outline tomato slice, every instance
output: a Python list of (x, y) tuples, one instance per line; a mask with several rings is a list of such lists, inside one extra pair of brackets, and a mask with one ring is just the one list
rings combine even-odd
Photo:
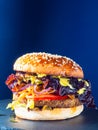
[(38, 95), (34, 96), (34, 100), (48, 100), (46, 99), (51, 100), (60, 100), (67, 99), (69, 97), (67, 96), (62, 96), (49, 94), (47, 95)]

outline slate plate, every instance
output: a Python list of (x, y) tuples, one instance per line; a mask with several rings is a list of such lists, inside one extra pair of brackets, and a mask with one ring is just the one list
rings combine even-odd
[(84, 110), (84, 112), (82, 112), (82, 114), (74, 118), (66, 120), (58, 121), (33, 121), (23, 120), (19, 119), (18, 122), (11, 122), (10, 119), (10, 115), (12, 115), (12, 113), (9, 109), (7, 110), (6, 111), (6, 107), (8, 103), (8, 102), (12, 101), (8, 99), (9, 100), (1, 100), (0, 103), (0, 130), (87, 130), (85, 129), (92, 130), (98, 130), (98, 111), (96, 110), (91, 110), (93, 109), (87, 110), (89, 109)]

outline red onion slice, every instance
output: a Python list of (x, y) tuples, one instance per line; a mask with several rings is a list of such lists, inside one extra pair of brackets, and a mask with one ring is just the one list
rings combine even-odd
[[(51, 93), (54, 92), (55, 90), (53, 90), (53, 88), (50, 87), (46, 89), (44, 89), (40, 91), (37, 91), (37, 85), (34, 85), (34, 91), (36, 94)], [(52, 90), (52, 91), (51, 90)], [(50, 92), (49, 92), (50, 91)]]
[(19, 90), (20, 91), (22, 91), (28, 88), (28, 87), (33, 86), (32, 84), (28, 84), (26, 85)]

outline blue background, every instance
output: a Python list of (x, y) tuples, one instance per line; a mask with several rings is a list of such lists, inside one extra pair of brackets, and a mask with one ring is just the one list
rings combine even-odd
[(98, 99), (97, 101), (98, 96), (97, 91), (98, 93), (98, 83), (97, 79), (98, 67), (98, 62), (97, 57), (98, 53), (98, 2), (94, 0), (39, 0), (0, 0), (0, 99), (10, 98), (12, 94), (4, 83), (6, 79), (9, 74), (14, 72), (13, 69), (13, 65), (16, 59), (20, 56), (28, 52), (48, 52), (56, 54), (65, 55), (71, 58), (81, 65), (84, 71), (85, 77), (86, 79), (90, 79), (92, 84), (92, 91), (95, 98), (96, 103), (98, 106)]

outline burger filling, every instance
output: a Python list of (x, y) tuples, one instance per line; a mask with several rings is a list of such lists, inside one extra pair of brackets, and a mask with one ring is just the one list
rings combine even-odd
[(12, 103), (9, 103), (7, 108), (11, 108), (13, 111), (16, 107), (20, 106), (25, 107), (29, 110), (49, 109), (58, 108), (65, 108), (74, 107), (83, 104), (85, 104), (87, 107), (96, 108), (96, 104), (95, 106), (94, 101), (91, 91), (91, 85), (89, 81), (88, 80), (80, 79), (81, 78), (67, 77), (55, 76), (51, 75), (30, 73), (16, 72), (16, 74), (12, 74), (7, 78), (6, 83), (6, 84), (8, 87), (13, 93), (13, 99)]

